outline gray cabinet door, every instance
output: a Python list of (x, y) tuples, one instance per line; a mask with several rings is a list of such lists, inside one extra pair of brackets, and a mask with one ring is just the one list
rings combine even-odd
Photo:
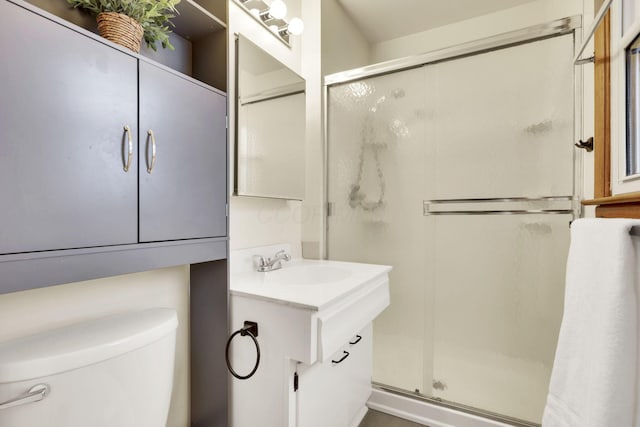
[[(226, 97), (195, 83), (148, 63), (140, 61), (139, 68), (140, 147), (139, 180), (140, 213), (139, 230), (141, 242), (222, 236), (226, 235)], [(156, 151), (156, 160), (152, 170), (148, 172), (151, 163), (154, 138)], [(153, 138), (148, 132), (153, 131)]]
[(135, 145), (137, 132), (136, 113), (137, 100), (136, 59), (6, 1), (0, 1), (0, 51), (2, 55), (0, 65), (0, 254), (132, 243), (137, 241), (137, 164), (133, 165), (127, 174), (123, 169), (125, 137), (124, 126), (128, 124)]

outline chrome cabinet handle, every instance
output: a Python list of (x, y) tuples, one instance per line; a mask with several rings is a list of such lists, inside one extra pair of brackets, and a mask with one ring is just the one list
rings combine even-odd
[(124, 163), (124, 172), (128, 172), (131, 165), (132, 160), (133, 156), (133, 144), (132, 140), (131, 131), (128, 125), (125, 125), (124, 128), (125, 135), (127, 136), (127, 157), (125, 162)]
[(338, 364), (344, 361), (350, 354), (349, 352), (343, 350), (343, 355), (340, 359), (336, 361), (337, 360), (332, 360), (333, 365), (334, 364)]
[(151, 142), (151, 159), (149, 162), (148, 157), (148, 148), (149, 146), (147, 141), (147, 144), (146, 158), (147, 160), (147, 171), (150, 175), (155, 165), (156, 159), (156, 143), (153, 131), (150, 128), (148, 131), (148, 141), (150, 138)]
[(0, 410), (4, 410), (13, 407), (25, 404), (36, 402), (44, 399), (48, 394), (50, 390), (49, 386), (43, 383), (42, 384), (38, 384), (29, 389), (28, 392), (21, 396), (4, 402), (0, 402)]

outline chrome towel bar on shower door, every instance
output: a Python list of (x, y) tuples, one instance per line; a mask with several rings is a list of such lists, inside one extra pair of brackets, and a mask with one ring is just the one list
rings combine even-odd
[(571, 196), (553, 196), (549, 197), (530, 198), (524, 197), (500, 198), (480, 198), (423, 200), (423, 215), (427, 216), (432, 215), (506, 215), (529, 214), (576, 214), (576, 210), (574, 206), (574, 198)]

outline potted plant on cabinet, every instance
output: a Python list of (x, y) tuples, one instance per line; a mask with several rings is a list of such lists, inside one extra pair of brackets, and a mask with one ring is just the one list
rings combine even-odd
[(148, 46), (156, 51), (156, 43), (160, 42), (163, 48), (174, 49), (169, 40), (171, 19), (178, 13), (175, 7), (181, 0), (66, 0), (75, 8), (81, 8), (96, 16), (99, 34), (108, 40), (126, 47), (135, 52), (139, 52), (141, 41), (143, 37)]

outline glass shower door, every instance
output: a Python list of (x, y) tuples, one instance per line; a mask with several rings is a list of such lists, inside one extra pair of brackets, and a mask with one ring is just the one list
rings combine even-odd
[(421, 396), (531, 422), (540, 422), (562, 313), (564, 274), (574, 196), (572, 33), (542, 40), (328, 87), (328, 199), (332, 210), (328, 218), (328, 256), (332, 259), (393, 265), (391, 277), (391, 305), (374, 323), (374, 382)]
[(432, 247), (430, 273), (425, 287), (433, 290), (433, 356), (425, 363), (433, 363), (433, 397), (532, 422), (541, 421), (561, 318), (564, 289), (564, 272), (569, 240), (569, 223), (573, 219), (574, 171), (573, 146), (573, 35), (565, 35), (425, 67), (427, 86), (431, 85), (437, 96), (427, 98), (427, 106), (438, 113), (426, 128), (427, 138), (425, 164), (429, 174), (425, 183), (425, 239)]
[(328, 252), (331, 259), (393, 265), (391, 293), (392, 304), (379, 318), (375, 325), (374, 354), (374, 380), (409, 390), (423, 389), (424, 351), (432, 342), (425, 340), (425, 285), (424, 252), (426, 245), (421, 231), (424, 223), (419, 198), (424, 180), (424, 170), (420, 153), (424, 144), (424, 102), (425, 82), (421, 68), (394, 75), (382, 76), (330, 88), (328, 104), (329, 121), (329, 197), (332, 212), (328, 219), (329, 225)]

